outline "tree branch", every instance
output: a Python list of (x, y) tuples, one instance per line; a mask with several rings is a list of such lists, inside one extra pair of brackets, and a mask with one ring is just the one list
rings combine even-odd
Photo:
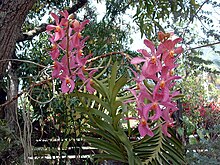
[(10, 100), (9, 100), (2, 104), (0, 104), (0, 108), (4, 107), (9, 104), (15, 101), (16, 100), (25, 93), (31, 89), (35, 87), (40, 86), (47, 83), (48, 82), (52, 80), (52, 78), (48, 78), (48, 79), (42, 81), (38, 83), (34, 83), (31, 85), (30, 86), (28, 89), (22, 91), (15, 96)]
[[(32, 40), (33, 38), (34, 37), (45, 31), (46, 31), (46, 26), (49, 24), (44, 23), (40, 25), (41, 26), (36, 27), (28, 32), (22, 33), (21, 31), (21, 34), (16, 41), (18, 44), (18, 42), (22, 42), (28, 40)], [(88, 1), (89, 0), (78, 0), (77, 4), (73, 5), (72, 7), (67, 10), (69, 14), (76, 12), (76, 11), (84, 6)], [(53, 24), (56, 22), (51, 23)]]
[(205, 0), (200, 6), (198, 10), (196, 12), (192, 17), (191, 19), (193, 19), (190, 21), (191, 23), (194, 18), (199, 12), (202, 8), (209, 0)]
[(123, 52), (112, 52), (104, 54), (101, 55), (88, 60), (87, 62), (89, 63), (94, 61), (98, 61), (96, 60), (101, 59), (109, 56), (116, 55), (120, 54), (120, 55), (124, 56), (129, 60), (131, 60), (131, 57), (127, 54)]
[(212, 43), (204, 45), (203, 45), (196, 47), (188, 49), (189, 50), (193, 50), (205, 47), (207, 47), (215, 45), (220, 44), (220, 40), (219, 42)]
[(14, 61), (28, 63), (33, 64), (38, 66), (42, 68), (45, 68), (46, 66), (36, 63), (32, 61), (27, 60), (13, 59), (2, 59), (4, 60), (0, 60), (0, 62), (9, 61)]

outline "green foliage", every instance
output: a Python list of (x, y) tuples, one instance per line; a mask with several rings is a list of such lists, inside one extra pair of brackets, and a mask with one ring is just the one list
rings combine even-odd
[[(11, 131), (7, 125), (6, 121), (2, 120), (0, 120), (0, 161), (2, 164), (5, 163), (9, 163), (9, 162), (14, 163), (18, 163), (23, 159), (20, 157), (22, 154), (21, 147), (21, 143), (19, 139), (12, 130)], [(13, 154), (12, 152), (13, 150)]]
[(215, 139), (202, 139), (201, 143), (196, 140), (195, 141), (197, 142), (189, 144), (186, 146), (187, 150), (186, 156), (188, 164), (191, 165), (201, 165), (205, 164), (210, 165), (215, 165), (219, 164), (220, 159), (219, 158), (220, 154), (219, 156), (220, 151), (219, 142), (220, 142), (219, 137)]

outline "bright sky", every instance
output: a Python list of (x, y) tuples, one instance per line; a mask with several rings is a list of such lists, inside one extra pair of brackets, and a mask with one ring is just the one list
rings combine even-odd
[[(128, 15), (124, 15), (124, 18), (130, 25), (135, 27), (136, 31), (133, 31), (131, 35), (131, 36), (133, 40), (133, 44), (132, 42), (130, 49), (136, 51), (138, 49), (142, 49), (146, 47), (143, 43), (144, 38), (141, 38), (141, 34), (137, 28), (138, 28), (136, 24), (133, 22), (132, 15), (136, 14), (134, 10), (130, 10), (125, 13)], [(98, 21), (102, 19), (103, 15), (105, 14), (106, 8), (104, 3), (97, 3), (95, 0), (94, 3), (93, 1), (94, 5), (94, 7), (95, 5), (98, 10), (97, 11), (98, 16), (97, 17)]]

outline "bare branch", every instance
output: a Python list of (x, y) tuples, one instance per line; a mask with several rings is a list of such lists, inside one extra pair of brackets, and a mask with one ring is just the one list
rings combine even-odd
[(7, 61), (15, 61), (27, 63), (33, 64), (38, 66), (42, 68), (45, 68), (46, 66), (36, 63), (32, 61), (26, 60), (12, 59), (2, 59), (4, 60), (0, 60), (0, 62)]
[(27, 89), (22, 91), (15, 96), (10, 100), (9, 100), (6, 102), (2, 104), (0, 104), (0, 108), (4, 107), (9, 104), (15, 101), (16, 100), (25, 93), (35, 87), (40, 86), (47, 83), (48, 82), (52, 80), (52, 78), (51, 78), (44, 80), (38, 83), (34, 83)]
[(199, 8), (193, 16), (191, 21), (190, 22), (192, 21), (195, 16), (197, 16), (197, 15), (202, 8), (206, 3), (208, 3), (209, 0), (205, 0), (200, 6)]
[(73, 5), (70, 9), (67, 10), (69, 14), (71, 14), (75, 12), (79, 9), (83, 7), (88, 1), (89, 0), (78, 0), (77, 4)]
[(131, 57), (127, 54), (123, 52), (109, 52), (111, 53), (103, 54), (101, 55), (88, 60), (87, 62), (89, 63), (97, 60), (100, 59), (110, 56), (114, 55), (118, 55), (119, 54), (126, 57), (128, 60), (131, 60)]
[[(33, 38), (34, 37), (45, 31), (46, 31), (46, 26), (49, 24), (44, 23), (40, 25), (41, 26), (36, 27), (28, 32), (26, 32), (20, 35), (16, 41), (18, 44), (18, 42), (22, 42), (28, 40), (32, 40)], [(77, 4), (73, 5), (72, 7), (67, 10), (69, 14), (76, 12), (76, 11), (84, 6), (88, 1), (89, 0), (78, 0)], [(56, 22), (51, 23), (53, 24)]]
[(219, 42), (212, 43), (204, 45), (203, 45), (196, 47), (188, 49), (189, 50), (193, 50), (205, 47), (207, 47), (215, 45), (220, 44), (220, 40)]
[(33, 29), (29, 31), (22, 34), (21, 32), (21, 34), (17, 40), (15, 41), (18, 42), (22, 42), (28, 40), (32, 40), (33, 38), (34, 37), (47, 30), (46, 29), (47, 24), (45, 23), (41, 24), (40, 26), (36, 27)]

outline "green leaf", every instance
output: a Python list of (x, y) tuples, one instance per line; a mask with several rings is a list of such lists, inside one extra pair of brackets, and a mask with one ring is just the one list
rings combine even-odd
[(112, 143), (117, 143), (116, 139), (112, 134), (106, 133), (107, 132), (97, 128), (96, 129), (94, 128), (86, 128), (87, 130), (94, 133), (95, 134), (97, 134), (108, 141)]
[(91, 94), (85, 93), (77, 93), (77, 96), (80, 97), (84, 97), (94, 100), (100, 104), (104, 107), (109, 111), (111, 110), (111, 109), (107, 103), (106, 103), (96, 96)]
[(100, 81), (95, 78), (93, 78), (94, 84), (95, 82), (97, 86), (98, 85), (100, 89), (99, 92), (101, 93), (108, 98), (109, 101), (110, 99), (110, 95), (108, 89), (107, 91), (107, 86)]
[(127, 83), (128, 79), (128, 78), (124, 75), (120, 77), (116, 82), (112, 90), (113, 90), (112, 93), (111, 98), (111, 102), (115, 101), (116, 99), (116, 95), (117, 97), (118, 93), (123, 86)]
[(115, 85), (117, 74), (117, 68), (118, 62), (117, 61), (113, 63), (115, 64), (112, 66), (112, 68), (111, 75), (109, 79), (109, 90), (110, 96), (112, 96), (113, 88)]
[(114, 128), (117, 128), (120, 120), (123, 116), (122, 114), (117, 114), (114, 118), (113, 124)]
[(179, 164), (184, 164), (184, 158), (183, 153), (182, 146), (180, 142), (175, 136), (172, 131), (168, 132), (173, 136), (171, 138), (165, 137), (163, 135), (160, 127), (153, 131), (155, 135), (153, 137), (145, 136), (142, 140), (134, 142), (132, 144), (134, 148), (133, 152), (144, 162), (147, 164), (169, 164), (169, 162), (173, 162), (171, 163), (176, 164), (179, 162)]
[(92, 114), (94, 114), (101, 117), (102, 118), (109, 122), (109, 124), (112, 124), (112, 120), (110, 116), (103, 112), (99, 110), (93, 108), (89, 108), (89, 112)]
[(102, 154), (97, 154), (92, 157), (94, 158), (98, 158), (99, 160), (97, 161), (110, 160), (115, 160), (123, 163), (127, 163), (126, 159), (122, 159), (116, 155)]
[(68, 146), (70, 141), (64, 141), (62, 144), (62, 149), (66, 150)]
[[(112, 60), (112, 57), (110, 56), (109, 60), (107, 64), (108, 65), (105, 65), (104, 69), (97, 75), (94, 77), (97, 79), (101, 77), (102, 75), (103, 77), (103, 74), (107, 72), (108, 67), (109, 67)], [(103, 59), (102, 63), (98, 66), (98, 68), (101, 67), (104, 61)]]
[(104, 121), (99, 118), (95, 117), (90, 114), (89, 115), (89, 116), (91, 120), (91, 121), (92, 122), (88, 123), (94, 127), (95, 127), (99, 126), (97, 127), (102, 130), (107, 131), (106, 133), (108, 133), (114, 136), (115, 138), (116, 136), (116, 135), (114, 131), (114, 129), (112, 125)]

